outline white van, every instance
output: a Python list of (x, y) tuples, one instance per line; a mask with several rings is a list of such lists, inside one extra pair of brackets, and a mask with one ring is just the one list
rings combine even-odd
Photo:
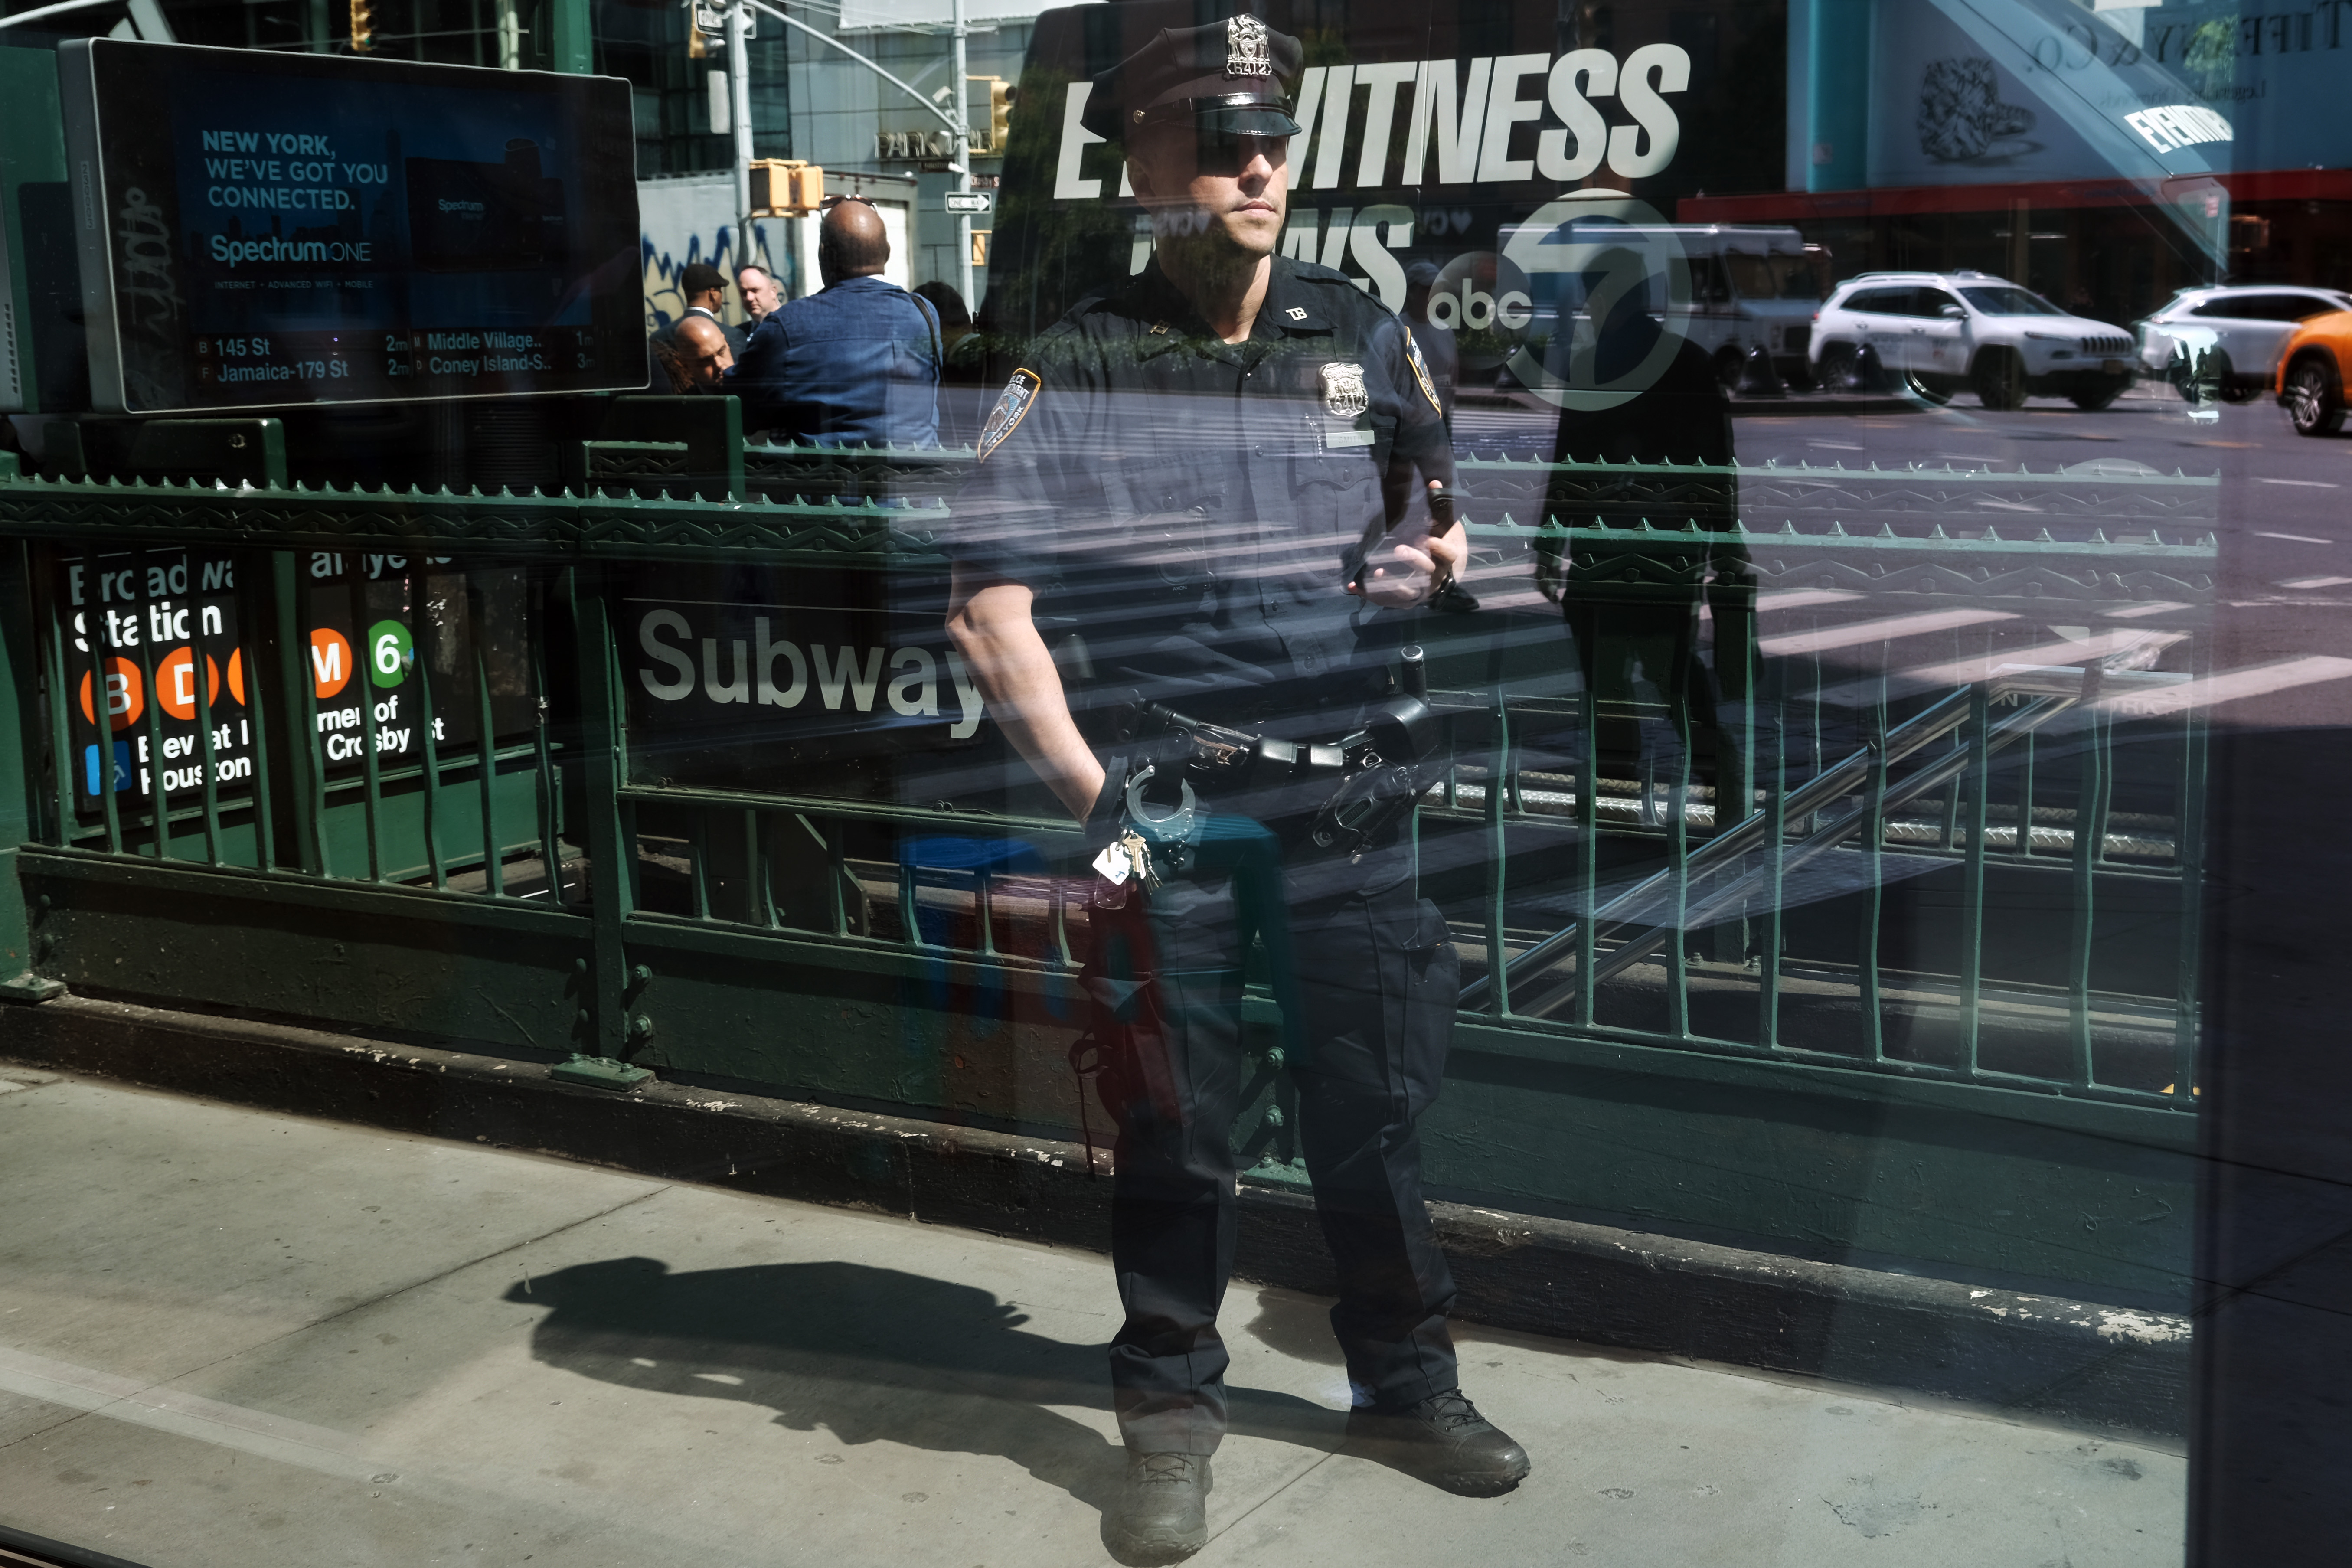
[(1685, 334), (1712, 355), (1727, 385), (1737, 380), (1748, 355), (1763, 348), (1782, 378), (1806, 384), (1811, 318), (1829, 290), (1831, 257), (1823, 247), (1805, 243), (1794, 228), (1709, 225), (1675, 227), (1690, 266), (1692, 312)]

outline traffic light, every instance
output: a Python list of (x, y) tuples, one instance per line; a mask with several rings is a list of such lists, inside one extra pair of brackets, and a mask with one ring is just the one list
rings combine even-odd
[(350, 29), (351, 46), (354, 53), (371, 52), (373, 48), (373, 0), (350, 0)]
[(686, 0), (685, 9), (688, 15), (688, 52), (689, 59), (701, 59), (711, 54), (723, 51), (725, 47), (724, 20), (719, 7), (703, 0)]
[(1016, 88), (1011, 83), (1000, 79), (990, 79), (990, 150), (1001, 155), (1005, 150), (1009, 134), (1009, 119)]
[(800, 160), (761, 159), (750, 163), (751, 216), (793, 216), (814, 211), (823, 205), (824, 192), (824, 168)]
[(971, 134), (971, 148), (973, 153), (1002, 156), (1005, 149), (1011, 107), (1014, 95), (1013, 85), (1001, 78), (974, 76), (966, 79), (971, 81), (984, 81), (989, 85), (990, 105), (990, 121), (985, 133), (975, 127)]

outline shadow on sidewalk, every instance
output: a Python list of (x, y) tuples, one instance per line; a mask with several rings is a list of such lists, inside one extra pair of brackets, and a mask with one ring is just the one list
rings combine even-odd
[[(1097, 1510), (1110, 1503), (1124, 1470), (1123, 1448), (1047, 1405), (1108, 1408), (1107, 1346), (1066, 1342), (1021, 1331), (1026, 1315), (983, 1289), (906, 1272), (840, 1261), (770, 1265), (675, 1274), (659, 1259), (632, 1257), (574, 1266), (511, 1288), (503, 1300), (550, 1311), (533, 1332), (533, 1355), (549, 1365), (630, 1388), (747, 1402), (774, 1409), (778, 1424), (804, 1432), (823, 1427), (851, 1447), (882, 1440), (940, 1453), (1003, 1456)], [(1346, 1415), (1293, 1396), (1228, 1385), (1232, 1432), (1329, 1452), (1341, 1446)]]

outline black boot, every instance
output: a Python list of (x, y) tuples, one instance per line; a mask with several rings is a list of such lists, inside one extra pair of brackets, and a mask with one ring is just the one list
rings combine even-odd
[(1351, 1413), (1347, 1432), (1349, 1450), (1419, 1477), (1450, 1491), (1467, 1496), (1496, 1496), (1511, 1490), (1529, 1473), (1529, 1458), (1522, 1447), (1482, 1417), (1468, 1398), (1457, 1391), (1435, 1395), (1416, 1405), (1401, 1408), (1360, 1407)]
[(1129, 1452), (1127, 1474), (1118, 1500), (1104, 1520), (1102, 1533), (1105, 1545), (1119, 1563), (1138, 1566), (1175, 1563), (1197, 1551), (1208, 1541), (1204, 1500), (1213, 1484), (1208, 1457), (1170, 1451)]

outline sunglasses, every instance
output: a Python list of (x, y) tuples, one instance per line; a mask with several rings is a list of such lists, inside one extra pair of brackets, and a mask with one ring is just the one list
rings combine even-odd
[[(1194, 122), (1195, 170), (1199, 174), (1214, 177), (1235, 177), (1261, 153), (1277, 165), (1286, 160), (1288, 137), (1214, 128)], [(1185, 117), (1183, 110), (1164, 117), (1152, 117), (1162, 124)]]
[(853, 202), (874, 207), (877, 205), (872, 199), (862, 195), (848, 194), (833, 195), (824, 198), (820, 210), (829, 211), (834, 207), (845, 202)]
[(1202, 174), (1228, 177), (1236, 175), (1262, 153), (1273, 163), (1281, 163), (1286, 152), (1287, 138), (1200, 128), (1196, 132), (1196, 168)]

